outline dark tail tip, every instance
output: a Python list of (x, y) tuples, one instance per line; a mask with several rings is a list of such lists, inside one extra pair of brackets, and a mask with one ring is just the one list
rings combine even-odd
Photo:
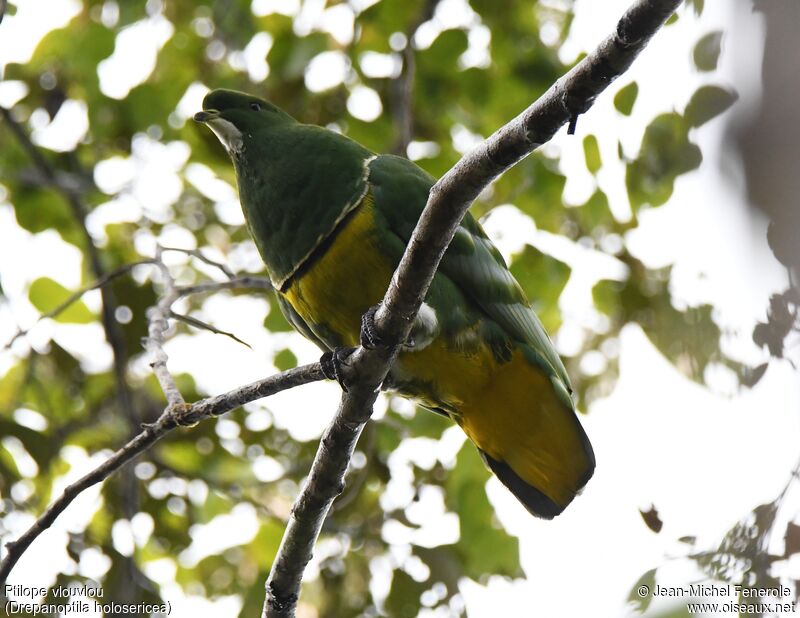
[(536, 488), (526, 482), (512, 470), (508, 464), (498, 461), (479, 449), (480, 454), (489, 468), (498, 478), (520, 501), (532, 515), (546, 519), (552, 519), (561, 513), (568, 504), (560, 505)]

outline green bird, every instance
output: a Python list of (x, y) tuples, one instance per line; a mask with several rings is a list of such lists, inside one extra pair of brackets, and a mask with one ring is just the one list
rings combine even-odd
[[(235, 166), (240, 198), (247, 224), (263, 259), (286, 318), (302, 334), (327, 351), (359, 345), (362, 316), (381, 300), (436, 180), (406, 158), (375, 154), (347, 137), (318, 126), (303, 124), (264, 99), (229, 90), (215, 90), (208, 94), (194, 120), (206, 124), (225, 146)], [(566, 370), (520, 286), (478, 222), (467, 213), (442, 260), (407, 341), (402, 347), (386, 381), (396, 392), (456, 421), (477, 447), (489, 468), (532, 514), (548, 519), (560, 514), (593, 475), (595, 461), (592, 447), (577, 417)]]

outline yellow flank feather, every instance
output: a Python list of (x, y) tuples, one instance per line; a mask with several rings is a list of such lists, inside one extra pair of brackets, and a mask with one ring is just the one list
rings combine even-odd
[[(507, 464), (522, 479), (562, 506), (570, 502), (585, 480), (587, 463), (573, 411), (557, 398), (549, 379), (517, 349), (509, 362), (499, 364), (487, 345), (480, 345), (474, 352), (466, 353), (439, 336), (423, 349), (402, 351), (392, 372), (400, 382), (419, 385), (412, 392), (405, 387), (402, 394), (416, 398), (424, 405), (447, 410), (474, 443), (493, 459)], [(285, 291), (285, 296), (297, 313), (312, 327), (321, 324), (341, 336), (344, 345), (358, 345), (361, 314), (382, 299), (395, 266), (382, 253), (376, 237), (372, 204), (367, 200), (348, 219), (331, 244)]]

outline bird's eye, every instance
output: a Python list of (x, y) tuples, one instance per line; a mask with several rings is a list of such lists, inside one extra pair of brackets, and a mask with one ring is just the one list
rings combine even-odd
[(262, 109), (260, 104), (256, 102), (252, 102), (249, 106), (252, 111), (261, 111), (261, 109)]

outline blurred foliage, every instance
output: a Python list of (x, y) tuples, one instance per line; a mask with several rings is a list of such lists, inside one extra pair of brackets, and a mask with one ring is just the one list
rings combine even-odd
[[(800, 598), (800, 582), (776, 574), (775, 566), (793, 559), (800, 553), (800, 526), (790, 521), (778, 524), (777, 515), (790, 487), (796, 482), (800, 469), (799, 465), (792, 473), (782, 492), (773, 501), (757, 506), (733, 525), (723, 537), (718, 546), (706, 550), (699, 546), (695, 537), (688, 536), (679, 539), (686, 551), (682, 558), (693, 563), (704, 578), (693, 583), (730, 585), (730, 591), (740, 590), (735, 602), (741, 604), (755, 604), (761, 602), (797, 603)], [(652, 592), (656, 585), (658, 569), (654, 568), (644, 573), (631, 589), (628, 600), (630, 608), (635, 612), (656, 618), (663, 615), (647, 612), (653, 597)], [(784, 549), (782, 553), (776, 553), (770, 541), (779, 535), (781, 529)], [(759, 591), (780, 591), (782, 586), (793, 592), (793, 597), (781, 594), (777, 599), (774, 592), (763, 594)], [(685, 607), (687, 602), (710, 600), (705, 598), (682, 597), (681, 604)], [(741, 612), (743, 616), (760, 616), (765, 614)], [(642, 586), (647, 586), (647, 594), (641, 594)]]
[[(780, 3), (755, 3), (767, 23), (763, 65), (764, 90), (760, 107), (747, 121), (748, 126), (727, 129), (738, 138), (751, 204), (768, 214), (767, 241), (777, 261), (787, 268), (787, 289), (771, 295), (764, 320), (755, 325), (752, 335), (753, 342), (764, 350), (768, 360), (755, 367), (736, 366), (726, 359), (717, 359), (737, 370), (740, 386), (753, 387), (762, 379), (770, 365), (784, 362), (797, 369), (797, 342), (800, 335), (800, 289), (797, 284), (800, 260), (797, 241), (800, 225), (796, 201), (798, 185), (796, 175), (781, 173), (781, 169), (794, 171), (800, 158), (796, 130), (790, 133), (794, 108), (783, 104), (793, 93), (786, 88), (786, 78), (796, 72), (795, 53), (798, 47), (791, 21), (798, 7)], [(723, 536), (716, 546), (702, 546), (693, 535), (679, 538), (685, 550), (681, 555), (672, 555), (671, 560), (682, 559), (693, 563), (701, 577), (692, 583), (728, 584), (734, 592), (739, 585), (741, 591), (735, 601), (742, 605), (775, 602), (797, 605), (800, 595), (800, 580), (793, 579), (788, 565), (800, 555), (800, 527), (780, 511), (790, 490), (796, 490), (800, 471), (800, 462), (791, 473), (785, 486), (774, 500), (757, 506), (740, 518)], [(689, 127), (698, 127), (733, 105), (738, 97), (734, 91), (708, 83), (693, 93), (682, 117)], [(693, 60), (698, 72), (710, 72), (717, 68), (724, 38), (722, 32), (713, 31), (700, 38), (693, 47)], [(642, 575), (631, 589), (628, 601), (632, 611), (656, 618), (669, 614), (648, 612), (652, 594), (639, 595), (639, 587), (646, 584), (651, 592), (658, 579), (658, 568), (653, 568)], [(682, 599), (680, 604), (671, 608), (677, 612), (685, 610), (687, 601), (705, 601), (709, 599)], [(742, 616), (778, 615), (741, 611)], [(766, 145), (776, 156), (764, 156), (762, 150)], [(775, 548), (781, 538), (783, 542), (783, 552)], [(703, 3), (694, 2), (698, 11), (702, 11)], [(778, 600), (774, 591), (782, 591)], [(797, 90), (796, 81), (790, 84)]]
[(714, 31), (703, 36), (696, 44), (693, 50), (693, 59), (697, 68), (702, 71), (712, 71), (716, 69), (721, 51), (722, 32), (718, 31)]
[[(472, 1), (472, 24), (439, 31), (428, 46), (412, 49), (416, 69), (410, 98), (397, 95), (395, 68), (380, 77), (366, 72), (367, 59), (376, 55), (401, 68), (403, 49), (431, 0), (379, 1), (360, 12), (348, 3), (328, 3), (354, 19), (353, 37), (342, 42), (322, 28), (276, 12), (255, 16), (250, 1), (192, 2), (84, 0), (80, 13), (64, 27), (46, 34), (28, 63), (7, 65), (3, 79), (23, 82), (26, 91), (10, 112), (29, 133), (58, 117), (70, 100), (86, 104), (88, 129), (72, 151), (43, 151), (63, 189), (54, 192), (17, 141), (1, 127), (0, 177), (18, 224), (33, 234), (51, 229), (86, 255), (82, 229), (63, 196), (74, 191), (93, 213), (113, 213), (97, 235), (105, 269), (142, 259), (155, 240), (178, 228), (191, 235), (197, 247), (222, 257), (241, 270), (259, 271), (242, 256), (253, 255), (248, 233), (189, 176), (192, 165), (234, 185), (233, 169), (213, 136), (194, 127), (178, 104), (194, 84), (262, 93), (303, 121), (334, 126), (376, 151), (390, 151), (400, 135), (394, 118), (410, 105), (414, 140), (438, 145), (418, 164), (438, 176), (460, 157), (452, 135), (461, 130), (484, 137), (516, 115), (567, 70), (557, 52), (572, 23), (571, 2), (547, 3)], [(102, 504), (84, 531), (71, 534), (67, 550), (75, 560), (92, 549), (111, 559), (102, 581), (107, 599), (156, 599), (159, 587), (145, 575), (148, 565), (163, 558), (173, 562), (177, 581), (187, 592), (213, 599), (234, 593), (242, 599), (242, 617), (260, 613), (264, 583), (293, 499), (316, 451), (316, 441), (301, 442), (273, 424), (269, 409), (255, 405), (168, 437), (135, 463), (137, 492), (115, 480), (102, 487)], [(464, 577), (483, 582), (490, 574), (521, 577), (518, 543), (498, 523), (484, 490), (489, 475), (471, 444), (464, 445), (454, 462), (437, 460), (430, 470), (413, 464), (411, 500), (388, 507), (380, 501), (391, 479), (389, 457), (408, 438), (438, 439), (448, 424), (438, 416), (391, 405), (385, 418), (370, 425), (358, 452), (363, 462), (348, 474), (348, 488), (323, 528), (317, 576), (306, 582), (302, 602), (309, 616), (416, 616), (423, 607), (463, 614), (458, 582)], [(565, 180), (556, 158), (537, 152), (496, 181), (473, 208), (482, 217), (498, 204), (512, 204), (540, 229), (614, 260), (628, 271), (623, 281), (599, 280), (593, 288), (597, 325), (582, 328), (582, 346), (568, 362), (582, 407), (612, 390), (617, 374), (616, 343), (624, 326), (637, 323), (666, 358), (699, 383), (709, 363), (727, 363), (750, 385), (755, 374), (724, 356), (711, 306), (677, 307), (670, 293), (671, 268), (649, 269), (628, 250), (623, 237), (636, 226), (640, 211), (665, 204), (678, 177), (697, 168), (703, 160), (692, 131), (733, 103), (736, 95), (710, 84), (697, 90), (683, 114), (668, 110), (650, 122), (635, 158), (624, 159), (631, 217), (615, 216), (600, 188), (582, 206), (566, 207), (562, 198)], [(0, 381), (0, 515), (43, 512), (55, 484), (69, 470), (68, 447), (94, 453), (122, 445), (131, 430), (119, 407), (112, 369), (92, 369), (53, 340), (34, 349), (19, 342), (13, 348), (13, 363)], [(146, 333), (145, 312), (157, 296), (149, 274), (117, 278), (111, 288), (123, 312), (117, 316), (131, 367), (125, 368), (142, 421), (155, 419), (164, 402), (153, 377), (142, 377), (140, 340)], [(167, 24), (169, 31), (151, 73), (118, 99), (104, 92), (98, 70), (136, 28)], [(510, 265), (552, 334), (562, 325), (558, 300), (573, 272), (567, 264), (526, 244)], [(191, 544), (194, 529), (230, 512), (238, 505), (250, 505), (261, 521), (255, 540), (190, 563), (176, 558)], [(446, 511), (456, 514), (460, 532), (455, 543), (389, 542), (386, 529), (400, 526), (412, 538), (421, 525), (407, 514), (431, 488), (443, 492)], [(136, 186), (147, 156), (157, 146), (192, 152), (174, 169), (179, 189), (169, 198), (169, 178), (152, 180), (149, 193)], [(130, 504), (154, 521), (153, 533), (126, 559), (113, 544), (111, 527), (130, 515)], [(324, 52), (340, 52), (347, 61), (346, 80), (320, 93), (307, 89), (306, 70)], [(44, 314), (74, 292), (46, 276), (30, 283), (27, 300)], [(383, 112), (369, 123), (347, 111), (351, 90), (366, 85), (379, 95)], [(269, 34), (266, 79), (254, 83), (243, 59), (261, 32)], [(700, 70), (713, 71), (720, 52), (720, 33), (710, 33), (696, 44), (693, 57)], [(99, 317), (81, 300), (57, 317), (71, 328), (98, 327)], [(631, 81), (613, 99), (622, 124), (629, 121), (641, 85)], [(103, 165), (131, 165), (133, 170), (124, 185), (110, 188), (101, 182)], [(593, 176), (605, 165), (596, 136), (583, 138), (586, 167)], [(252, 466), (267, 457), (283, 470), (279, 481), (259, 482)], [(264, 327), (275, 333), (290, 330), (271, 296)], [(181, 268), (182, 284), (205, 279), (208, 270), (188, 260)], [(285, 346), (272, 352), (276, 368), (296, 366), (296, 352)], [(481, 26), (492, 34), (485, 57), (471, 48)], [(191, 376), (178, 376), (186, 400), (202, 397)], [(254, 430), (244, 421), (257, 410), (269, 420)], [(600, 354), (601, 369), (586, 371), (581, 360)], [(759, 340), (776, 350), (778, 333), (764, 332)], [(17, 465), (20, 449), (27, 452), (36, 467)], [(202, 300), (193, 297), (184, 313), (202, 312)], [(236, 424), (236, 438), (216, 427), (222, 422)], [(92, 282), (86, 258), (82, 283)], [(10, 540), (0, 517), (1, 540)], [(373, 586), (382, 569), (386, 582)]]

